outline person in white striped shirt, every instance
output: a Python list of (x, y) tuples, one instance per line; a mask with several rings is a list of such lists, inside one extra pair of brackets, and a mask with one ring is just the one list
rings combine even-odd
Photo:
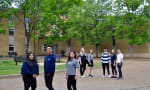
[(109, 66), (110, 58), (110, 54), (107, 50), (107, 48), (105, 48), (103, 54), (102, 52), (101, 61), (102, 65), (103, 73), (102, 77), (105, 77), (105, 67), (107, 67), (108, 77), (112, 77), (110, 75)]

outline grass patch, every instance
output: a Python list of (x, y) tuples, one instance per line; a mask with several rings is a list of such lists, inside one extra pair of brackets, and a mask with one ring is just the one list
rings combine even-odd
[[(4, 61), (0, 61), (0, 75), (9, 75), (16, 74), (20, 74), (21, 66), (22, 62), (18, 62), (18, 65), (15, 64), (14, 60), (2, 60)], [(59, 70), (65, 70), (66, 68), (66, 64), (64, 64), (62, 65), (56, 66), (56, 71)], [(44, 72), (44, 66), (39, 66), (39, 70), (40, 72)], [(94, 67), (101, 67), (101, 63), (94, 63)], [(65, 61), (61, 61), (60, 63), (65, 63)], [(43, 62), (43, 60), (41, 60), (38, 62)]]

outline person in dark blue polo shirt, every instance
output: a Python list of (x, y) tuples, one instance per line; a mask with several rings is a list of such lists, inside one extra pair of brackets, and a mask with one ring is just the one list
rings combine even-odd
[(37, 86), (36, 82), (36, 78), (39, 74), (39, 67), (37, 63), (35, 55), (33, 53), (29, 53), (27, 56), (26, 62), (25, 60), (21, 68), (21, 74), (23, 78), (24, 86), (24, 90), (29, 90), (30, 86), (32, 90), (36, 90), (36, 86)]
[(44, 72), (46, 87), (50, 90), (54, 90), (53, 85), (52, 84), (55, 71), (55, 65), (56, 59), (54, 54), (52, 54), (52, 50), (53, 52), (52, 47), (53, 46), (47, 46), (47, 55), (45, 56), (44, 63)]
[(117, 74), (116, 65), (116, 61), (117, 57), (114, 49), (112, 49), (111, 62), (112, 73), (112, 77), (110, 78), (117, 78)]

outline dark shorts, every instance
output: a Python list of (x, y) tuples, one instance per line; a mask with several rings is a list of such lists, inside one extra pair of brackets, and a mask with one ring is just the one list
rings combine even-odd
[(93, 66), (93, 61), (92, 59), (90, 64), (89, 62), (88, 65), (89, 67), (93, 67), (94, 65)]

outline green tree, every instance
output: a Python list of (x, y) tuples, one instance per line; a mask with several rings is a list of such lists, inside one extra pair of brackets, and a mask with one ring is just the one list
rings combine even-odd
[(5, 24), (1, 21), (4, 19), (8, 19), (10, 14), (9, 11), (11, 9), (11, 5), (13, 1), (14, 0), (1, 0), (0, 3), (0, 34), (5, 34), (6, 32), (6, 28), (9, 28), (7, 27), (8, 25), (9, 24)]
[(105, 0), (86, 0), (82, 6), (80, 7), (77, 6), (72, 8), (71, 13), (72, 11), (71, 15), (72, 21), (74, 24), (73, 23), (74, 29), (72, 29), (76, 32), (75, 35), (75, 36), (79, 38), (78, 39), (82, 40), (82, 45), (83, 47), (85, 43), (86, 44), (90, 43), (95, 45), (96, 47), (96, 57), (98, 57), (99, 49), (99, 47), (102, 41), (106, 41), (103, 39), (108, 39), (106, 38), (105, 37), (108, 32), (102, 28), (103, 24), (103, 22), (107, 19), (104, 17), (106, 17), (108, 13), (111, 9), (111, 3)]
[[(147, 42), (148, 40), (148, 35), (147, 30), (148, 24), (148, 20), (144, 15), (143, 17), (141, 11), (143, 12), (145, 10), (141, 10), (141, 8), (140, 7), (144, 2), (140, 0), (116, 0), (116, 4), (118, 5), (118, 9), (121, 10), (123, 10), (119, 13), (121, 17), (121, 18), (118, 22), (117, 26), (116, 27), (116, 31), (117, 37), (119, 37), (121, 39), (127, 39), (130, 46), (130, 56), (133, 56), (133, 46), (134, 44), (141, 45)], [(125, 34), (122, 34), (123, 33)]]

